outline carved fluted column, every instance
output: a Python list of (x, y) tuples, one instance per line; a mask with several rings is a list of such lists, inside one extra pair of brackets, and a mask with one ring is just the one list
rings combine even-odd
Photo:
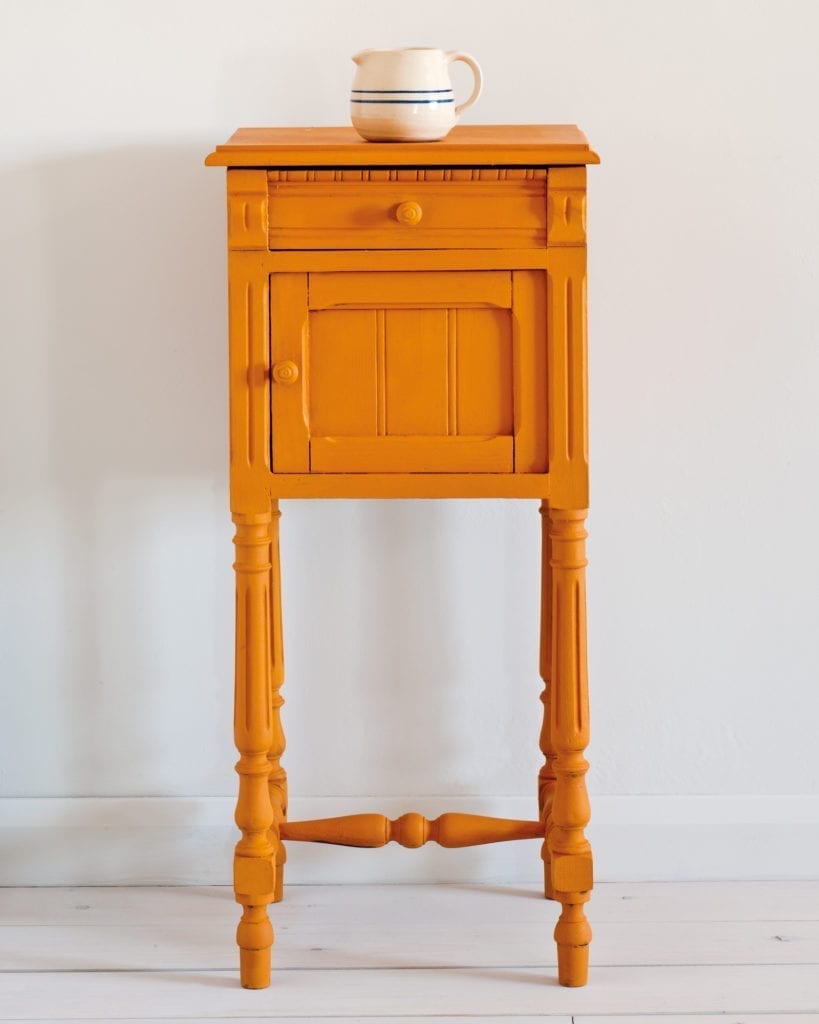
[(553, 899), (553, 889), (551, 877), (551, 859), (548, 847), (548, 832), (551, 826), (551, 808), (556, 780), (554, 768), (554, 756), (551, 737), (551, 668), (552, 646), (551, 640), (552, 624), (552, 587), (551, 548), (548, 503), (542, 502), (540, 507), (542, 540), (541, 555), (541, 613), (540, 636), (540, 673), (544, 686), (540, 698), (543, 704), (543, 714), (540, 738), (540, 748), (544, 757), (544, 763), (539, 772), (538, 781), (538, 796), (539, 816), (545, 827), (545, 834), (541, 852), (544, 868), (544, 892), (547, 899)]
[(558, 948), (558, 973), (560, 984), (577, 987), (586, 983), (588, 971), (588, 948), (592, 933), (584, 912), (593, 882), (591, 848), (583, 832), (591, 815), (585, 780), (588, 764), (583, 754), (589, 740), (589, 718), (586, 643), (585, 544), (585, 510), (552, 510), (550, 516), (552, 587), (552, 623), (550, 729), (554, 758), (555, 785), (548, 841), (554, 898), (560, 901), (563, 909), (554, 933)]
[(272, 739), (268, 754), (268, 789), (274, 816), (274, 824), (271, 830), (271, 841), (275, 847), (276, 857), (275, 892), (274, 901), (280, 901), (283, 897), (283, 882), (286, 851), (280, 838), (278, 825), (286, 819), (288, 798), (286, 773), (281, 764), (281, 757), (285, 748), (285, 738), (281, 720), (280, 709), (284, 702), (280, 690), (284, 676), (280, 566), (279, 549), (279, 523), (281, 514), (278, 508), (278, 501), (272, 503), (272, 519), (270, 529), (270, 572), (269, 583), (270, 605), (270, 648)]
[(275, 854), (278, 832), (269, 789), (269, 753), (273, 744), (273, 677), (271, 653), (271, 528), (274, 518), (271, 512), (234, 515), (236, 560), (236, 644), (234, 736), (240, 755), (236, 768), (240, 778), (235, 820), (243, 835), (236, 846), (234, 862), (234, 886), (236, 899), (244, 908), (237, 932), (240, 955), (241, 984), (248, 988), (264, 988), (270, 983), (270, 950), (274, 937), (266, 908), (275, 896)]

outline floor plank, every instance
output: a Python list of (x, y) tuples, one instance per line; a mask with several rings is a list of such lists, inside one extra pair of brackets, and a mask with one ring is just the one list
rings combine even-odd
[(594, 933), (591, 981), (585, 990), (565, 990), (556, 985), (551, 932), (559, 907), (543, 900), (536, 888), (466, 886), (291, 886), (284, 903), (271, 907), (277, 934), (273, 987), (263, 992), (247, 992), (238, 987), (233, 937), (239, 910), (227, 888), (0, 889), (0, 1021), (31, 1020), (227, 1021), (344, 1021), (461, 1024), (465, 1016), (487, 1024), (533, 1024), (535, 1019), (578, 1024), (620, 1024), (660, 1014), (663, 1024), (776, 1024), (777, 1020), (819, 1024), (819, 883), (763, 883), (602, 884), (589, 907)]
[(815, 966), (778, 965), (706, 968), (698, 967), (597, 967), (588, 986), (579, 990), (559, 987), (552, 971), (502, 967), (461, 970), (276, 970), (272, 987), (255, 993), (238, 988), (234, 972), (116, 972), (14, 973), (3, 976), (5, 1015), (27, 1020), (49, 1018), (125, 1020), (132, 1017), (217, 1016), (321, 1017), (337, 1015), (371, 1017), (450, 1015), (473, 1016), (515, 1014), (533, 1014), (738, 1013), (815, 1012), (819, 1004), (819, 973)]
[[(239, 1019), (245, 1024), (268, 1024), (272, 1019), (277, 1024), (354, 1024), (358, 1021), (367, 1024), (465, 1024), (463, 1016), (384, 1017), (385, 1016), (307, 1017), (303, 1016), (293, 1017), (196, 1017), (128, 1018), (128, 1024), (155, 1024), (159, 1020), (164, 1024), (229, 1024)], [(571, 1015), (539, 1015), (483, 1016), (473, 1018), (483, 1024), (543, 1024), (544, 1020), (551, 1024), (572, 1024)], [(754, 1024), (776, 1024), (779, 1019), (786, 1019), (793, 1024), (802, 1024), (806, 1017), (790, 1015), (786, 1018), (754, 1020)], [(40, 1021), (39, 1024), (75, 1024), (77, 1018), (49, 1018), (47, 1022)], [(25, 1018), (17, 1018), (3, 1022), (5, 1024), (24, 1024)], [(687, 1017), (686, 1022), (697, 1024), (697, 1018)], [(721, 1017), (717, 1019), (724, 1024), (726, 1018)], [(601, 1018), (597, 1017), (593, 1019), (600, 1024)]]
[(646, 1014), (577, 1016), (573, 1017), (573, 1024), (634, 1024), (641, 1021), (645, 1024), (651, 1024), (652, 1018), (656, 1018), (656, 1024), (817, 1024), (819, 1020), (819, 1013), (789, 1013), (783, 1014), (730, 1013), (721, 1015), (703, 1014), (674, 1014), (650, 1015)]
[[(541, 923), (485, 921), (467, 928), (459, 924), (394, 925), (387, 920), (377, 927), (352, 920), (345, 926), (301, 919), (289, 911), (286, 923), (276, 922), (275, 966), (287, 969), (332, 969), (400, 966), (414, 969), (423, 968), (499, 966), (555, 967), (555, 948), (551, 937), (557, 912), (546, 906)], [(235, 967), (234, 931), (236, 923), (232, 909), (221, 922), (187, 925), (174, 918), (151, 925), (98, 925), (20, 926), (0, 931), (0, 971), (47, 970), (223, 970)], [(754, 922), (594, 923), (593, 958), (594, 966), (792, 964), (819, 964), (819, 922)]]
[[(546, 1011), (537, 1015), (474, 1016), (470, 1019), (483, 1024), (553, 1024), (633, 1024), (637, 1022), (661, 1024), (818, 1024), (819, 1013), (755, 1014), (673, 1014), (585, 1015), (581, 1016), (555, 1015)], [(239, 1019), (244, 1024), (268, 1024), (272, 1020), (277, 1024), (387, 1024), (464, 1024), (464, 1016), (385, 1017), (380, 1016), (332, 1017), (196, 1017), (128, 1018), (128, 1024), (155, 1024), (159, 1020), (164, 1024), (229, 1024)], [(38, 1024), (76, 1024), (76, 1019), (62, 1018), (51, 1018)], [(24, 1024), (25, 1018), (14, 1018), (4, 1024)]]
[[(595, 887), (589, 914), (595, 922), (732, 921), (819, 921), (819, 880), (799, 882), (755, 882), (601, 883)], [(287, 887), (285, 902), (272, 908), (274, 921), (292, 904), (311, 908), (323, 923), (344, 925), (354, 919), (361, 924), (379, 924), (400, 906), (402, 923), (424, 924), (432, 914), (441, 921), (448, 920), (455, 907), (465, 925), (479, 923), (499, 905), (505, 915), (514, 904), (514, 920), (540, 924), (544, 914), (544, 903), (538, 887), (443, 884), (439, 885), (308, 885)], [(148, 924), (167, 921), (173, 913), (190, 923), (223, 917), (226, 906), (238, 913), (229, 887), (147, 887), (0, 888), (0, 920), (5, 925), (41, 924), (45, 915), (50, 924), (77, 923), (79, 914), (86, 924)], [(412, 891), (412, 901), (406, 901), (403, 894)], [(464, 901), (464, 894), (474, 894)]]
[[(229, 1024), (239, 1019), (244, 1024), (268, 1024), (272, 1020), (277, 1024), (354, 1024), (358, 1021), (368, 1024), (465, 1024), (464, 1016), (415, 1016), (387, 1017), (381, 1016), (285, 1017), (250, 1017), (233, 1015), (229, 1017), (151, 1017), (127, 1018), (127, 1024), (176, 1024)], [(551, 1024), (572, 1024), (571, 1015), (537, 1014), (539, 1015), (483, 1016), (473, 1018), (483, 1024), (543, 1024), (544, 1020)], [(41, 1020), (37, 1024), (76, 1024), (77, 1018), (60, 1017)], [(5, 1024), (30, 1024), (30, 1020), (22, 1017), (9, 1020), (3, 1019)], [(794, 1024), (802, 1024), (804, 1017), (791, 1015), (786, 1018)], [(754, 1024), (775, 1024), (773, 1018), (759, 1022), (754, 1017)], [(596, 1021), (600, 1024), (601, 1018), (595, 1017)], [(724, 1024), (725, 1018), (719, 1017), (720, 1021)], [(693, 1024), (697, 1024), (697, 1017), (693, 1019)], [(685, 1018), (691, 1024), (692, 1018)]]

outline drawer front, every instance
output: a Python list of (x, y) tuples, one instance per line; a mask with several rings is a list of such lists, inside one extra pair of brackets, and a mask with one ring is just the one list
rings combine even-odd
[(269, 240), (270, 249), (326, 249), (524, 248), (544, 246), (547, 238), (546, 171), (542, 169), (466, 169), (443, 170), (275, 171), (268, 172)]

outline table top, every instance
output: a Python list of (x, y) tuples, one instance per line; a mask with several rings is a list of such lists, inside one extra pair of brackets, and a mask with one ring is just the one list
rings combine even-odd
[(350, 127), (241, 128), (206, 158), (207, 166), (243, 167), (390, 166), (523, 166), (578, 165), (599, 163), (599, 156), (591, 150), (585, 135), (574, 125), (457, 125), (443, 140), (432, 142), (366, 142)]

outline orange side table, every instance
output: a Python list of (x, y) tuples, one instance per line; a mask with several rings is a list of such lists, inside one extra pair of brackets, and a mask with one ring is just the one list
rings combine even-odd
[[(586, 344), (586, 165), (599, 161), (576, 126), (458, 126), (440, 143), (366, 144), (350, 128), (240, 129), (205, 162), (227, 168), (229, 282), (230, 473), (236, 556), (236, 654), (235, 737), (240, 756), (234, 884), (243, 911), (237, 934), (243, 986), (268, 986), (273, 933), (266, 906), (283, 898), (284, 839), (372, 847), (394, 841), (411, 848), (433, 840), (449, 848), (541, 836), (546, 897), (563, 905), (555, 931), (560, 984), (576, 986), (587, 982), (590, 929), (583, 909), (592, 888), (592, 856), (584, 831), (590, 817), (584, 751), (589, 739), (585, 595), (585, 520), (588, 503)], [(283, 666), (279, 553), (279, 498), (539, 498), (542, 523), (541, 699), (544, 705), (537, 815), (529, 822), (447, 813), (431, 822), (411, 812), (393, 821), (374, 813), (303, 822), (288, 821), (280, 707)]]

